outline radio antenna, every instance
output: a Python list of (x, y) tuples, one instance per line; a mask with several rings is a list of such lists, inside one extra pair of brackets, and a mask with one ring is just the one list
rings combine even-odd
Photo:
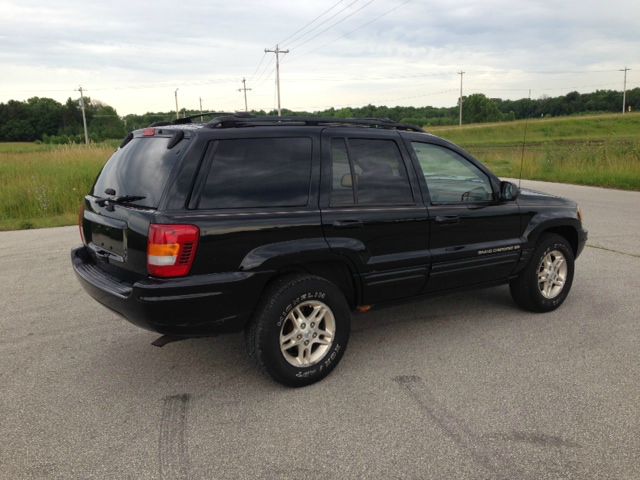
[(532, 108), (531, 103), (530, 105), (531, 99), (531, 89), (529, 89), (529, 108), (531, 109), (529, 113), (525, 118), (522, 147), (521, 154), (520, 170), (519, 175), (518, 188), (521, 189), (521, 182), (523, 170), (524, 158), (525, 151), (526, 141), (527, 130), (528, 122)]

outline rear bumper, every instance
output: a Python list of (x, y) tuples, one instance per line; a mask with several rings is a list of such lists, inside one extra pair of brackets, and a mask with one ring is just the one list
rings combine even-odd
[(72, 264), (77, 277), (84, 289), (97, 301), (139, 327), (164, 334), (181, 335), (202, 335), (238, 331), (242, 329), (250, 317), (261, 292), (269, 276), (268, 273), (242, 272), (234, 272), (193, 276), (174, 279), (160, 279), (148, 278), (132, 283), (123, 282), (98, 267), (89, 255), (86, 247), (79, 247), (71, 251)]

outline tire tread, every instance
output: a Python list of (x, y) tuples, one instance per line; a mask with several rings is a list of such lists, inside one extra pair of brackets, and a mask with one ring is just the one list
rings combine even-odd
[[(266, 356), (261, 348), (260, 340), (265, 334), (265, 329), (269, 327), (269, 316), (280, 301), (289, 292), (302, 284), (315, 281), (324, 283), (334, 288), (342, 294), (335, 285), (324, 278), (309, 274), (288, 274), (277, 279), (265, 289), (257, 305), (254, 316), (245, 330), (245, 340), (248, 356), (261, 372), (269, 376), (278, 382), (291, 387), (301, 387), (320, 380), (320, 378), (291, 379), (283, 375), (278, 374), (266, 364)], [(334, 368), (327, 369), (327, 374)], [(342, 295), (346, 307), (346, 301)]]
[[(566, 238), (554, 233), (546, 233), (541, 236), (529, 262), (519, 275), (509, 283), (510, 292), (515, 303), (521, 308), (528, 311), (539, 313), (547, 312), (553, 310), (561, 305), (564, 301), (570, 289), (573, 278), (574, 259), (572, 249)], [(560, 244), (564, 246), (566, 250), (567, 261), (571, 261), (570, 270), (570, 276), (565, 287), (566, 290), (559, 294), (565, 296), (558, 304), (551, 306), (540, 301), (538, 297), (537, 285), (534, 282), (537, 266), (540, 256), (548, 247), (555, 244)]]

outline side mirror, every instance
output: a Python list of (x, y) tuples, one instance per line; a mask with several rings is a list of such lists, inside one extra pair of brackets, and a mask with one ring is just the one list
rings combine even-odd
[(520, 192), (519, 188), (515, 184), (511, 182), (505, 181), (500, 182), (500, 200), (505, 201), (511, 201), (515, 200), (518, 196)]

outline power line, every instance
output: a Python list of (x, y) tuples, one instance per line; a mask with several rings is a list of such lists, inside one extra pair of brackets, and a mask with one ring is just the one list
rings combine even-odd
[(254, 88), (258, 89), (260, 87), (268, 80), (270, 79), (275, 72), (276, 69), (274, 64), (274, 66), (269, 72), (266, 76), (264, 76), (260, 82), (254, 85)]
[(311, 53), (323, 48), (336, 41), (348, 36), (353, 33), (371, 24), (395, 11), (406, 4), (412, 0), (405, 0), (405, 1), (386, 11), (369, 21), (363, 24), (358, 27), (347, 32), (317, 47), (307, 51), (306, 53)]
[(330, 16), (319, 23), (309, 30), (300, 35), (296, 39), (290, 40), (289, 44), (300, 40), (314, 32), (321, 27), (338, 16), (349, 8), (360, 0), (353, 0), (345, 6)]
[[(595, 84), (575, 86), (568, 86), (549, 88), (537, 88), (534, 90), (543, 92), (548, 91), (576, 90), (588, 88), (607, 87), (611, 87), (616, 84), (610, 83), (606, 83), (604, 84)], [(522, 91), (527, 91), (531, 89), (527, 88), (484, 88), (481, 86), (477, 86), (471, 90), (475, 93), (481, 93), (491, 91), (495, 92)]]
[(263, 62), (266, 57), (267, 53), (265, 51), (258, 64), (258, 65), (250, 77), (250, 80), (253, 80)]
[(351, 17), (365, 8), (376, 0), (369, 0), (369, 1), (357, 9), (335, 22), (330, 25), (316, 34), (297, 45), (291, 48), (291, 50), (297, 49), (313, 40), (327, 31)]
[[(442, 94), (450, 93), (458, 91), (455, 89), (447, 89), (444, 90), (422, 94), (413, 95), (393, 98), (380, 99), (375, 103), (381, 103), (379, 104), (405, 100), (418, 98), (431, 97)], [(317, 106), (309, 107), (306, 109), (313, 110), (323, 109), (330, 108), (362, 108), (352, 103), (351, 104), (331, 105)]]
[[(257, 78), (254, 79), (254, 83), (257, 84), (256, 87), (264, 82), (265, 78), (264, 75), (275, 60), (273, 56), (265, 65), (261, 72), (260, 73)], [(274, 70), (273, 70), (269, 73), (269, 77), (271, 74)], [(267, 52), (265, 52), (266, 56)]]
[(329, 8), (321, 13), (321, 14), (317, 16), (312, 20), (291, 34), (287, 37), (283, 39), (278, 42), (279, 44), (283, 44), (287, 41), (294, 38), (300, 32), (317, 21), (320, 18), (332, 10), (338, 5), (345, 0), (340, 0), (334, 4)]

